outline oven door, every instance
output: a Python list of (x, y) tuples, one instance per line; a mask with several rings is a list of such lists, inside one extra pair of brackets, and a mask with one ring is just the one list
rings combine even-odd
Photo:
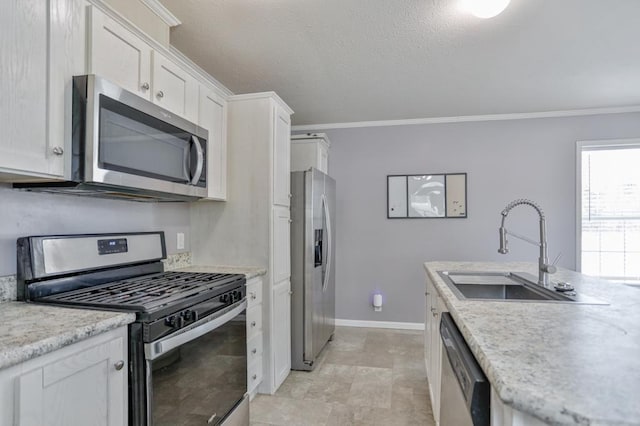
[(145, 345), (147, 416), (148, 424), (152, 426), (242, 424), (231, 420), (245, 415), (236, 411), (246, 411), (246, 420), (243, 424), (248, 424), (248, 401), (245, 397), (247, 388), (246, 317), (246, 301), (244, 300), (199, 321), (190, 326), (162, 339)]

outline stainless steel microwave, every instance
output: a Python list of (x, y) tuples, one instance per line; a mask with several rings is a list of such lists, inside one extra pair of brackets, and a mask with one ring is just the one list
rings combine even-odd
[(34, 191), (59, 192), (71, 194), (130, 199), (138, 201), (189, 201), (207, 196), (207, 147), (208, 131), (96, 75), (85, 75), (73, 77), (71, 181), (21, 184), (14, 184), (14, 187)]

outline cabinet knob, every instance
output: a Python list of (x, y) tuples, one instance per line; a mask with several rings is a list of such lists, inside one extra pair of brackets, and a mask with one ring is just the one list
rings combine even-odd
[(55, 155), (59, 156), (63, 155), (64, 151), (64, 149), (63, 148), (59, 146), (56, 146), (52, 148), (52, 153)]
[(125, 363), (124, 362), (122, 359), (114, 364), (115, 369), (119, 371), (123, 368)]
[(251, 352), (254, 354), (258, 353), (257, 352), (257, 350), (255, 347)]
[(292, 194), (290, 192), (288, 195), (289, 198), (292, 198)]
[(288, 222), (291, 223), (294, 221), (292, 219), (288, 219)]
[(254, 321), (252, 321), (251, 324), (252, 327), (255, 327), (256, 326), (256, 322)]
[(161, 99), (165, 96), (164, 95), (163, 91), (158, 91), (157, 95), (156, 96), (160, 99)]
[(290, 290), (288, 293), (290, 294), (288, 295), (292, 295), (293, 293), (294, 292)]
[(252, 377), (253, 380), (256, 380), (257, 378), (257, 374), (254, 374)]
[(251, 300), (256, 300), (257, 298), (257, 296), (255, 292), (250, 292), (250, 296)]
[(145, 91), (149, 90), (150, 88), (150, 86), (148, 82), (144, 82), (141, 86), (141, 89)]

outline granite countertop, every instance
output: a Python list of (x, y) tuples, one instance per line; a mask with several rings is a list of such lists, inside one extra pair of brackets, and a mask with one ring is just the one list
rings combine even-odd
[(247, 280), (259, 276), (266, 274), (266, 269), (257, 267), (243, 266), (211, 266), (201, 265), (199, 266), (190, 266), (177, 269), (173, 269), (176, 271), (189, 272), (214, 273), (244, 274)]
[(551, 279), (573, 283), (577, 291), (606, 302), (610, 305), (592, 305), (567, 303), (459, 300), (435, 271), (498, 271), (527, 272), (537, 276), (537, 263), (427, 262), (424, 266), (468, 344), (501, 400), (507, 405), (554, 425), (640, 425), (640, 292), (640, 288), (605, 281), (561, 268)]
[(0, 369), (15, 365), (56, 350), (74, 343), (133, 322), (135, 318), (134, 314), (81, 309), (74, 309), (18, 302), (4, 302), (0, 306)]

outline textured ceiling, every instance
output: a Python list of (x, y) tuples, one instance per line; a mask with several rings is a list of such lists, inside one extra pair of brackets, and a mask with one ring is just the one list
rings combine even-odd
[(295, 110), (293, 121), (296, 125), (383, 120), (551, 111), (640, 105), (640, 0), (513, 0), (504, 13), (485, 21), (458, 12), (456, 0), (160, 0), (184, 23), (171, 31), (171, 43), (236, 93), (275, 91)]

